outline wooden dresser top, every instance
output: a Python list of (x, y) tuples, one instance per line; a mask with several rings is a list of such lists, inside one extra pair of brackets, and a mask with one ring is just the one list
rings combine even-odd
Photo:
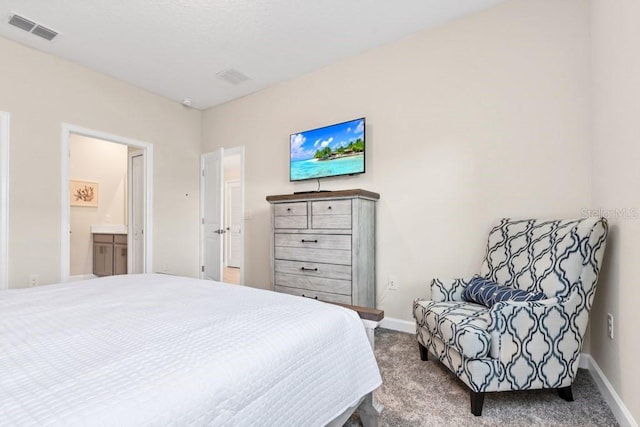
[(361, 189), (350, 189), (348, 190), (311, 192), (294, 194), (275, 195), (267, 196), (266, 199), (269, 203), (279, 202), (301, 200), (335, 198), (344, 198), (359, 197), (374, 200), (378, 200), (381, 196), (377, 193)]

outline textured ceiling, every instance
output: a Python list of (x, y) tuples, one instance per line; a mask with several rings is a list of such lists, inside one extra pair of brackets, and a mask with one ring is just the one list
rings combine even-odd
[[(0, 35), (32, 47), (75, 62), (179, 102), (186, 98), (192, 100), (192, 107), (203, 109), (237, 98), (330, 64), (408, 35), (499, 3), (503, 0), (202, 0), (0, 0)], [(61, 34), (50, 42), (7, 24), (8, 19), (14, 12)], [(216, 74), (228, 69), (234, 69), (249, 77), (248, 81), (235, 85), (220, 79)]]

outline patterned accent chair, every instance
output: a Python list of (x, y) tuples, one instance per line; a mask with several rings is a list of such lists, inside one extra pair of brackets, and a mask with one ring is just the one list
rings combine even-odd
[(417, 323), (417, 337), (422, 361), (427, 359), (428, 351), (434, 355), (470, 388), (471, 412), (477, 416), (481, 415), (485, 392), (537, 389), (557, 389), (560, 397), (568, 401), (573, 401), (571, 387), (577, 371), (581, 349), (603, 256), (608, 227), (605, 218), (585, 218), (587, 219), (546, 221), (504, 219), (490, 231), (485, 257), (479, 277), (501, 284), (533, 293), (543, 292), (544, 299), (524, 302), (500, 301), (489, 307), (463, 300), (463, 291), (472, 279), (432, 280), (431, 285), (431, 300), (415, 299), (413, 306), (413, 314)]

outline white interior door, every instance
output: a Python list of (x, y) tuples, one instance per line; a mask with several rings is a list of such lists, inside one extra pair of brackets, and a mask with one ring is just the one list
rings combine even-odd
[(243, 222), (241, 185), (238, 179), (233, 181), (227, 181), (226, 185), (227, 215), (226, 220), (227, 224), (226, 231), (226, 266), (233, 267), (239, 268), (241, 264), (242, 254), (242, 228)]
[(202, 155), (202, 196), (201, 200), (202, 212), (202, 238), (202, 260), (201, 277), (208, 280), (223, 281), (223, 235), (225, 231), (223, 221), (223, 164), (224, 148), (220, 149), (214, 152)]
[(128, 170), (129, 176), (128, 190), (129, 194), (128, 201), (128, 250), (127, 259), (128, 267), (127, 269), (129, 274), (144, 273), (145, 257), (144, 240), (145, 220), (145, 196), (144, 192), (145, 186), (145, 165), (144, 150), (129, 153), (129, 166)]

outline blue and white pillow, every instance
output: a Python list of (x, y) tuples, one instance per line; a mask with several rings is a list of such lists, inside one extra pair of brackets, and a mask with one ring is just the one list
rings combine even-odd
[(462, 297), (465, 301), (476, 303), (489, 307), (500, 301), (537, 301), (546, 298), (545, 294), (541, 292), (533, 293), (507, 286), (500, 285), (492, 280), (477, 276), (472, 279), (463, 292)]

